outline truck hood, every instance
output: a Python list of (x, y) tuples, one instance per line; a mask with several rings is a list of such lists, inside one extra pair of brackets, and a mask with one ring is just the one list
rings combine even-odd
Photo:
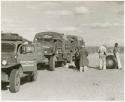
[(4, 58), (8, 59), (7, 58), (15, 57), (16, 54), (12, 53), (2, 53), (1, 56), (2, 60)]

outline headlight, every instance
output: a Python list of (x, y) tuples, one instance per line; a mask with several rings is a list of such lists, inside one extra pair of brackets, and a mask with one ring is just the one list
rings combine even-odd
[(3, 64), (4, 66), (7, 65), (7, 61), (5, 60), (3, 60), (2, 62), (2, 66)]
[(16, 54), (14, 57), (15, 58), (17, 58)]
[(48, 51), (44, 51), (45, 55), (47, 52)]

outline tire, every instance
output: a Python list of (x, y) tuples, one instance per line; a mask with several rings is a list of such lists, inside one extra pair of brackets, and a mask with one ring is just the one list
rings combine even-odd
[(49, 69), (50, 71), (54, 71), (55, 67), (55, 56), (51, 56), (49, 60)]
[(110, 55), (109, 54), (106, 58), (106, 65), (107, 69), (116, 69), (118, 65), (117, 60), (115, 57), (116, 56)]
[(10, 92), (15, 93), (19, 91), (20, 89), (20, 74), (18, 69), (13, 69), (11, 72), (9, 80), (10, 89), (9, 87)]
[(33, 71), (35, 72), (32, 72), (31, 79), (31, 81), (36, 81), (37, 79), (37, 75), (38, 75), (37, 71)]

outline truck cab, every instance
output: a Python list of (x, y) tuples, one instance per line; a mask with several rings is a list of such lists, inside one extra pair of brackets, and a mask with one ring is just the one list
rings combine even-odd
[(10, 92), (15, 93), (19, 91), (20, 87), (21, 78), (27, 75), (29, 75), (31, 80), (31, 81), (35, 81), (37, 77), (37, 68), (35, 60), (34, 47), (32, 44), (27, 44), (29, 43), (25, 44), (20, 40), (7, 39), (7, 34), (5, 38), (5, 36), (2, 36), (1, 45), (1, 81), (4, 82), (9, 82), (9, 88)]

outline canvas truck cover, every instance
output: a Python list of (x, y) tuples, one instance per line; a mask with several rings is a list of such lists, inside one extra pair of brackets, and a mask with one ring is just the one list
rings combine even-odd
[(26, 42), (30, 43), (32, 42), (28, 40), (19, 35), (20, 34), (14, 33), (1, 33), (1, 40), (4, 41), (21, 41), (22, 43)]
[(39, 32), (41, 33), (37, 33), (35, 37), (35, 39), (45, 39), (43, 38), (48, 39), (46, 38), (51, 39), (58, 39), (62, 40), (63, 39), (63, 35), (65, 35), (60, 33), (54, 32)]
[(24, 39), (20, 36), (18, 35), (20, 34), (13, 33), (1, 33), (1, 40), (8, 41), (22, 41)]

